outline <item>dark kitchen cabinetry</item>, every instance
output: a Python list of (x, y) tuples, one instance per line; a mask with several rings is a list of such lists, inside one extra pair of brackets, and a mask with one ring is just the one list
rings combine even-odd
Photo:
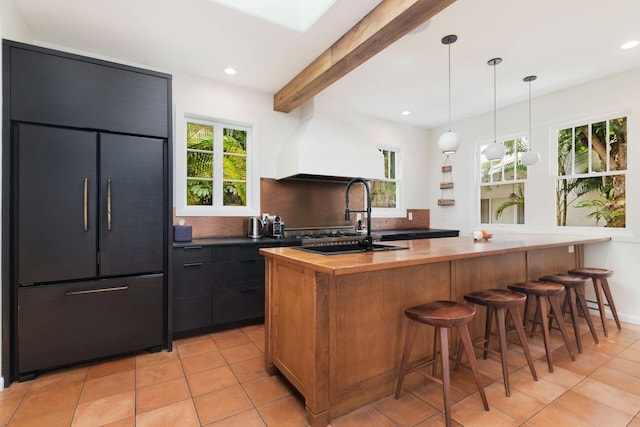
[(141, 350), (171, 349), (170, 292), (168, 277), (171, 206), (171, 76), (155, 72), (8, 41), (3, 42), (3, 84), (6, 106), (3, 110), (3, 341), (2, 373), (6, 384), (16, 379), (27, 379), (43, 370)]
[(264, 319), (264, 258), (258, 253), (261, 247), (280, 246), (278, 241), (260, 243), (252, 242), (232, 244), (227, 243), (204, 245), (199, 244), (183, 245), (174, 247), (174, 332), (179, 336), (192, 334), (209, 330), (218, 330), (241, 324), (255, 323)]

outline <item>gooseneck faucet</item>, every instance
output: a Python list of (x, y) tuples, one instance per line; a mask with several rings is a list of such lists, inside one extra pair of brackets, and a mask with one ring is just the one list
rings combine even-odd
[[(373, 243), (371, 235), (371, 206), (370, 191), (368, 183), (364, 178), (354, 178), (347, 184), (345, 196), (346, 209), (345, 210), (345, 221), (350, 221), (350, 212), (357, 212), (366, 213), (367, 217), (367, 237), (358, 243), (361, 247), (367, 250), (373, 250)], [(349, 191), (352, 185), (357, 182), (361, 182), (364, 186), (366, 195), (366, 210), (349, 210)]]

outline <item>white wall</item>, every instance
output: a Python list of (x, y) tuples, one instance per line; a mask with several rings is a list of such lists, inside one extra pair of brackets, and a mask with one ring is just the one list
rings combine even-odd
[[(497, 234), (515, 232), (585, 234), (604, 234), (612, 237), (612, 241), (604, 244), (587, 245), (585, 253), (586, 266), (610, 268), (616, 272), (610, 281), (620, 318), (631, 323), (640, 324), (640, 287), (636, 287), (633, 266), (640, 256), (640, 198), (634, 188), (637, 172), (640, 168), (640, 152), (637, 148), (640, 141), (640, 126), (636, 125), (640, 108), (640, 69), (631, 71), (551, 94), (532, 99), (532, 146), (541, 153), (542, 159), (537, 166), (529, 168), (529, 179), (525, 185), (526, 205), (525, 226), (482, 225)], [(626, 230), (597, 228), (559, 227), (555, 226), (555, 142), (549, 128), (582, 120), (618, 113), (628, 115), (628, 157)], [(453, 129), (461, 135), (462, 147), (452, 158), (456, 204), (452, 207), (437, 207), (437, 191), (433, 190), (430, 202), (432, 227), (437, 228), (459, 227), (463, 236), (481, 227), (479, 221), (479, 203), (477, 183), (478, 172), (475, 159), (476, 143), (493, 139), (493, 113), (453, 122)], [(498, 137), (527, 132), (528, 122), (527, 102), (498, 110), (497, 117)], [(437, 189), (440, 178), (440, 164), (444, 158), (437, 148), (437, 137), (447, 129), (433, 129), (430, 135), (430, 150), (432, 159), (429, 178), (432, 188)]]

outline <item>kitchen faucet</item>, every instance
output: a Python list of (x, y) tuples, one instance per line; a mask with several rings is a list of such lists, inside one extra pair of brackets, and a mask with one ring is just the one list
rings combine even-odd
[[(373, 250), (373, 244), (371, 234), (371, 206), (370, 191), (368, 183), (364, 178), (354, 178), (347, 184), (345, 196), (346, 207), (345, 212), (345, 221), (350, 221), (350, 212), (357, 212), (366, 213), (367, 217), (367, 236), (362, 241), (358, 242), (358, 245), (366, 250)], [(349, 210), (349, 191), (351, 186), (356, 182), (360, 182), (364, 185), (366, 196), (366, 210)]]

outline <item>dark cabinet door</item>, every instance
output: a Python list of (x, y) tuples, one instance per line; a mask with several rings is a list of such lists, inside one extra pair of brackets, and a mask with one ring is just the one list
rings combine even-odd
[(164, 160), (164, 141), (160, 139), (137, 137), (115, 134), (100, 134), (100, 192), (101, 196), (100, 211), (100, 260), (99, 275), (104, 276), (159, 272), (163, 271), (163, 247), (164, 187), (163, 182)]
[(97, 133), (25, 124), (18, 124), (14, 129), (14, 134), (17, 139), (18, 173), (18, 209), (19, 213), (18, 230), (18, 283), (29, 283), (94, 277), (96, 273), (96, 242), (97, 168), (96, 164), (97, 150)]

